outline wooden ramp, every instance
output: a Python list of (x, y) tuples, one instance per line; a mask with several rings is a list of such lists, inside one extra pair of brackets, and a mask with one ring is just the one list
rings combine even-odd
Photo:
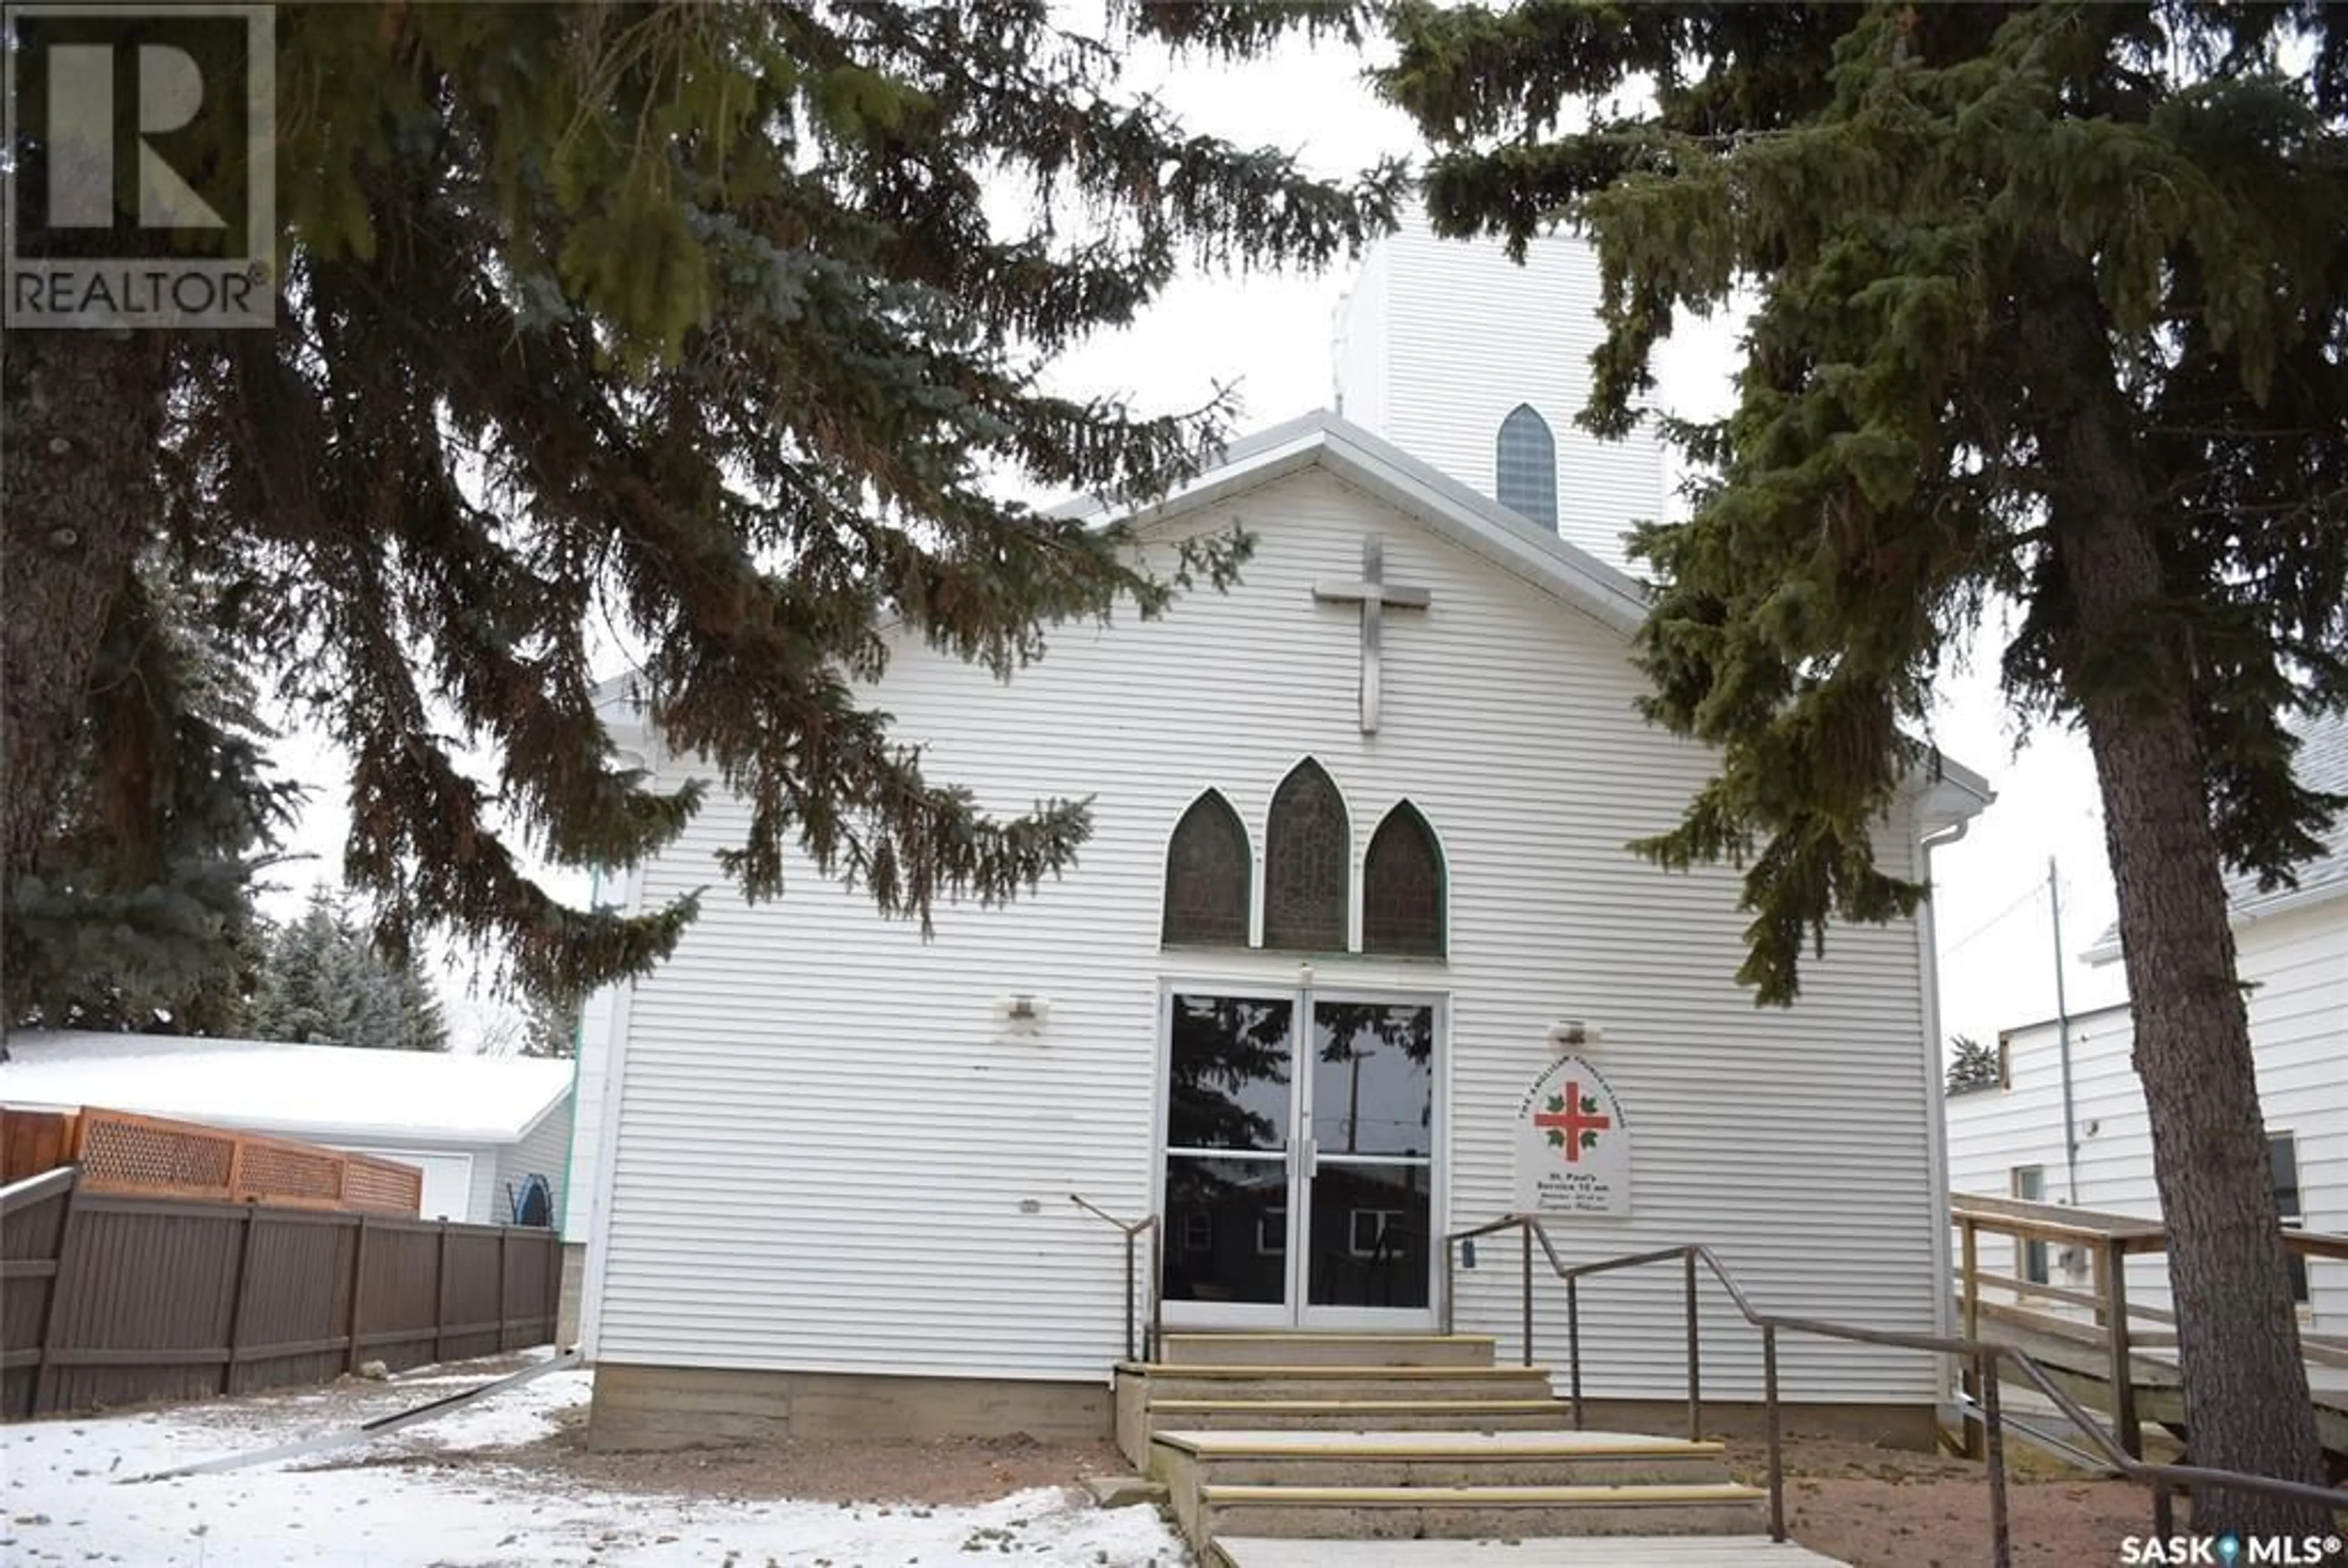
[[(2090, 1409), (2117, 1419), (2124, 1403), (2114, 1397), (2112, 1341), (2108, 1327), (2009, 1304), (1984, 1300), (1979, 1304), (1982, 1337), (2019, 1347), (2052, 1372), (2065, 1392)], [(2180, 1375), (2172, 1353), (2130, 1348), (2127, 1356), (2132, 1409), (2139, 1421), (2161, 1425), (2181, 1439), (2187, 1436)], [(2336, 1460), (2348, 1458), (2348, 1370), (2312, 1362), (2309, 1370), (2320, 1441)], [(2009, 1372), (2008, 1383), (2019, 1381)]]
[[(2126, 1451), (2142, 1458), (2141, 1428), (2149, 1421), (2188, 1439), (2173, 1313), (2128, 1302), (2126, 1265), (2131, 1256), (2166, 1252), (2166, 1228), (2157, 1220), (2015, 1199), (1951, 1194), (1951, 1219), (1959, 1231), (1961, 1257), (1957, 1305), (1965, 1337), (2013, 1345), (2041, 1364), (2073, 1399), (2108, 1417)], [(1978, 1238), (1983, 1234), (2085, 1250), (2092, 1266), (2093, 1288), (2085, 1291), (1993, 1273), (1980, 1267)], [(2302, 1335), (2319, 1438), (2338, 1473), (2348, 1474), (2348, 1344)], [(2280, 1235), (2286, 1248), (2304, 1258), (2348, 1259), (2348, 1237), (2286, 1228)], [(2010, 1363), (2003, 1363), (2004, 1382), (2028, 1386)], [(1977, 1446), (1979, 1428), (1967, 1433)]]

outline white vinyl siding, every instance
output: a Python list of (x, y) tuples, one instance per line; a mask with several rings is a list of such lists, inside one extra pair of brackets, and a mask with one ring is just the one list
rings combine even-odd
[[(1933, 1327), (1941, 1220), (1927, 1162), (1931, 1131), (1916, 932), (1907, 925), (1837, 933), (1794, 1010), (1758, 1010), (1730, 979), (1744, 953), (1735, 872), (1664, 875), (1625, 853), (1626, 841), (1668, 827), (1708, 770), (1704, 753), (1642, 723), (1622, 637), (1314, 470), (1242, 495), (1198, 526), (1245, 525), (1258, 538), (1241, 589), (1187, 596), (1161, 620), (1061, 630), (1047, 658), (1007, 684), (916, 649), (903, 651), (877, 699), (932, 772), (1006, 813), (1052, 794), (1092, 799), (1094, 832), (1075, 868), (1008, 909), (940, 908), (934, 941), (802, 866), (779, 900), (746, 908), (712, 857), (741, 840), (742, 808), (717, 790), (680, 844), (641, 874), (644, 906), (706, 887), (701, 920), (626, 1004), (596, 1357), (623, 1363), (1100, 1380), (1123, 1337), (1116, 1234), (1067, 1202), (1075, 1193), (1126, 1216), (1146, 1212), (1154, 1181), (1157, 1009), (1164, 979), (1292, 987), (1296, 956), (1159, 948), (1165, 836), (1202, 788), (1224, 791), (1261, 853), (1270, 794), (1301, 756), (1316, 756), (1347, 798), (1355, 858), (1395, 801), (1414, 801), (1443, 842), (1450, 892), (1448, 961), (1314, 957), (1316, 985), (1448, 994), (1449, 1226), (1514, 1207), (1512, 1119), (1561, 1017), (1604, 1027), (1592, 1050), (1635, 1128), (1635, 1219), (1554, 1225), (1570, 1258), (1694, 1241), (1717, 1247), (1763, 1308), (1918, 1331)], [(1676, 1273), (1601, 1280), (1584, 1293), (1591, 1391), (1676, 1398), (1684, 1377)], [(1385, 536), (1387, 580), (1432, 588), (1429, 610), (1387, 620), (1381, 731), (1358, 733), (1358, 612), (1313, 601), (1312, 582), (1357, 563), (1365, 531)], [(1925, 1360), (1873, 1348), (1796, 1339), (1782, 1347), (1787, 1390), (1797, 1399), (1921, 1403), (1938, 1387)], [(1758, 1395), (1758, 1345), (1709, 1307), (1704, 1388), (1726, 1399)], [(1458, 1328), (1515, 1335), (1515, 1274), (1486, 1255), (1463, 1281)], [(1032, 1037), (997, 1032), (992, 999), (1017, 992), (1049, 999), (1049, 1023)], [(1543, 1291), (1542, 1351), (1562, 1354), (1562, 1290)]]
[(499, 1149), (498, 1162), (498, 1186), (494, 1214), (496, 1223), (512, 1223), (512, 1203), (529, 1174), (544, 1175), (551, 1196), (551, 1218), (560, 1224), (568, 1170), (568, 1157), (572, 1131), (569, 1099), (537, 1122), (519, 1143)]
[[(2249, 1009), (2262, 1112), (2269, 1130), (2296, 1138), (2304, 1227), (2331, 1232), (2348, 1230), (2348, 897), (2242, 924), (2236, 932), (2240, 974), (2250, 988)], [(2072, 1022), (2075, 1119), (2078, 1131), (2078, 1207), (2156, 1217), (2160, 1214), (2147, 1113), (2131, 1060), (2134, 1045), (2129, 1010), (2122, 1006), (2085, 1015)], [(1955, 1191), (2002, 1194), (2009, 1166), (2043, 1163), (2051, 1200), (2064, 1201), (2065, 1187), (2058, 1036), (2054, 1023), (2011, 1030), (2012, 1088), (1951, 1096), (1947, 1103), (1951, 1183)], [(2348, 1331), (2348, 1265), (2316, 1261), (2309, 1265), (2312, 1327), (2321, 1333)], [(2170, 1305), (2163, 1260), (2139, 1256), (2128, 1264), (2130, 1302), (2167, 1309)], [(1982, 1239), (1983, 1267), (2011, 1274), (2013, 1244), (2001, 1237)], [(2057, 1247), (2054, 1283), (2085, 1288), (2089, 1279), (2082, 1258), (2066, 1279)]]

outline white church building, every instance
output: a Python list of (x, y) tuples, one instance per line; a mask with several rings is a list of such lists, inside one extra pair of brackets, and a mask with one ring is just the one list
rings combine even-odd
[[(1663, 873), (1624, 845), (1673, 825), (1710, 769), (1706, 753), (1643, 722), (1630, 647), (1644, 599), (1620, 567), (1622, 530), (1662, 509), (1664, 466), (1652, 442), (1604, 447), (1574, 429), (1597, 328), (1591, 261), (1570, 241), (1537, 245), (1529, 267), (1417, 232), (1374, 251), (1339, 323), (1340, 407), (1262, 431), (1137, 521), (1144, 550), (1238, 525), (1257, 542), (1237, 588), (1185, 596), (1161, 620), (1058, 630), (1046, 657), (1005, 683), (906, 639), (874, 697), (933, 771), (1008, 814), (1048, 794), (1092, 799), (1094, 831), (1075, 867), (1007, 909), (941, 908), (932, 940), (801, 863), (787, 897), (753, 908), (734, 897), (714, 857), (742, 839), (746, 812), (718, 790), (684, 838), (625, 885), (636, 907), (706, 887), (702, 917), (656, 974), (597, 1003), (585, 1047), (572, 1204), (591, 1203), (582, 1340), (597, 1370), (591, 1440), (628, 1447), (831, 1432), (1105, 1432), (1127, 1325), (1120, 1237), (1072, 1197), (1123, 1218), (1160, 1215), (1169, 1327), (1430, 1329), (1441, 1319), (1445, 1234), (1536, 1204), (1569, 1259), (1698, 1242), (1715, 1248), (1763, 1309), (1930, 1332), (1949, 1300), (1931, 943), (1924, 922), (1838, 931), (1793, 1009), (1757, 1009), (1732, 979), (1744, 953), (1736, 872)], [(1581, 1337), (1593, 1399), (1680, 1399), (1684, 1344), (1676, 1270), (1609, 1276), (1583, 1286)], [(1859, 1344), (1791, 1339), (1780, 1349), (1787, 1398), (1921, 1437), (1942, 1387), (1930, 1358)], [(1916, 782), (1881, 831), (1889, 863), (1912, 874), (1989, 799), (1982, 781), (1954, 766)], [(1455, 1327), (1517, 1342), (1519, 1274), (1491, 1251), (1457, 1276)], [(1760, 1350), (1717, 1299), (1707, 1307), (1704, 1391), (1716, 1403), (1758, 1399)], [(620, 737), (669, 784), (703, 769), (639, 732)], [(1563, 1290), (1541, 1290), (1537, 1349), (1562, 1355)]]

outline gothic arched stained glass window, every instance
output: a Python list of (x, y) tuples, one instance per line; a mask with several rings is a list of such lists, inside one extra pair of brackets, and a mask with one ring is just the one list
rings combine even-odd
[(1414, 805), (1406, 800), (1393, 808), (1373, 835), (1365, 856), (1362, 947), (1365, 952), (1442, 958), (1446, 950), (1445, 908), (1446, 894), (1443, 860), (1430, 825)]
[(1291, 771), (1273, 795), (1267, 825), (1265, 906), (1263, 940), (1265, 947), (1328, 951), (1346, 949), (1350, 860), (1350, 829), (1344, 800), (1334, 782), (1318, 763), (1308, 757)]
[(1248, 942), (1252, 866), (1249, 840), (1241, 819), (1220, 794), (1209, 789), (1189, 806), (1175, 827), (1168, 849), (1161, 939), (1166, 945), (1200, 944), (1243, 946)]
[(1497, 436), (1495, 498), (1504, 507), (1552, 533), (1559, 531), (1555, 441), (1546, 420), (1529, 405), (1520, 404), (1504, 418)]

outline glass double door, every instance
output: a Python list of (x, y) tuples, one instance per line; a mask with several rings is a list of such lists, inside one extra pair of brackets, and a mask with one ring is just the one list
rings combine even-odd
[(1420, 1327), (1430, 1320), (1433, 1187), (1437, 1170), (1436, 1092), (1439, 1010), (1434, 999), (1313, 990), (1261, 994), (1176, 990), (1168, 997), (1163, 1157), (1163, 1298), (1171, 1326)]

